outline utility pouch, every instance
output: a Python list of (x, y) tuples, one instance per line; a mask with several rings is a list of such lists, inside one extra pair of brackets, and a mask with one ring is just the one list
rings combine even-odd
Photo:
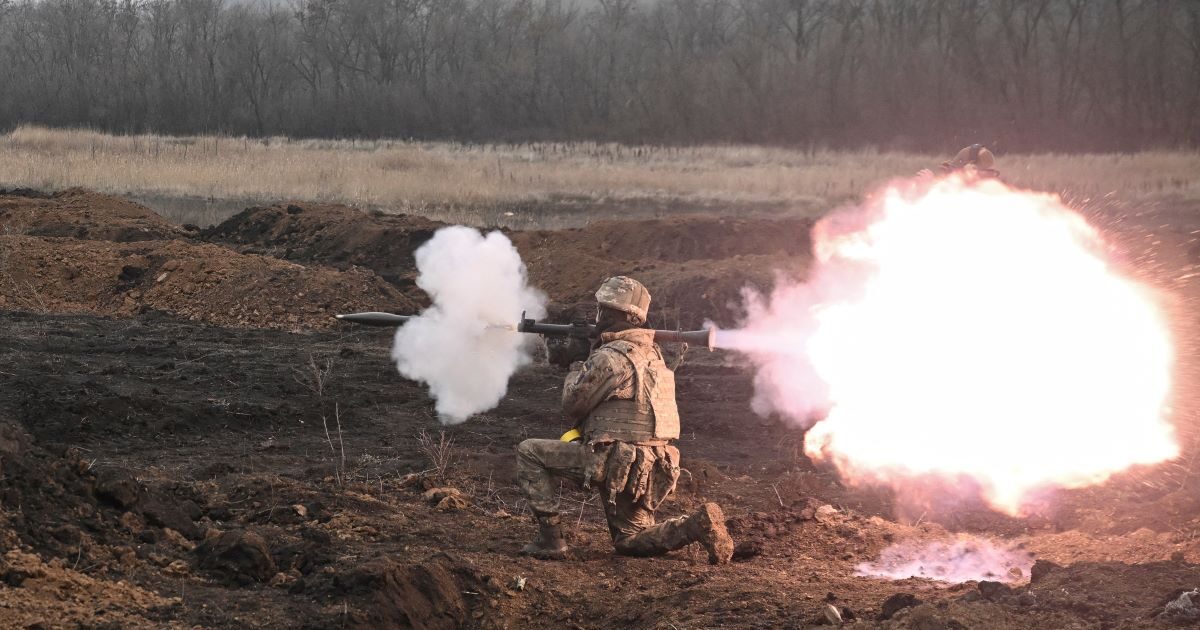
[(582, 466), (583, 470), (583, 484), (586, 489), (600, 487), (606, 477), (606, 466), (612, 443), (590, 443), (583, 446), (584, 450)]
[(654, 447), (640, 445), (636, 447), (637, 457), (631, 469), (626, 489), (630, 498), (633, 503), (639, 503), (647, 496), (656, 464), (655, 460)]
[(605, 487), (607, 491), (607, 501), (615, 505), (617, 496), (624, 490), (629, 480), (630, 472), (637, 456), (638, 449), (634, 446), (621, 442), (613, 442), (609, 448), (604, 468)]
[(652, 447), (656, 456), (648, 489), (643, 502), (646, 508), (653, 511), (675, 490), (680, 473), (680, 457), (678, 449), (672, 445)]

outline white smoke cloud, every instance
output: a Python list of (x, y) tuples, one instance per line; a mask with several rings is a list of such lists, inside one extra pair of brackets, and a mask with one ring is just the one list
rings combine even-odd
[(887, 547), (876, 561), (857, 565), (855, 574), (898, 580), (916, 577), (954, 583), (985, 580), (1011, 583), (1020, 582), (1027, 579), (1035, 559), (1031, 553), (1014, 547), (997, 545), (986, 539), (963, 535), (954, 540), (927, 542), (904, 542)]
[(474, 414), (494, 408), (505, 394), (509, 378), (518, 368), (530, 362), (535, 336), (516, 333), (511, 328), (524, 310), (529, 318), (544, 317), (546, 298), (540, 291), (528, 286), (526, 269), (515, 247), (500, 231), (484, 235), (473, 228), (454, 226), (442, 228), (415, 252), (419, 287), (429, 294), (434, 304), (396, 331), (392, 355), (401, 375), (427, 384), (442, 423), (459, 424)]
[(815, 333), (826, 323), (829, 310), (860, 299), (871, 271), (868, 266), (838, 258), (830, 250), (830, 244), (862, 230), (873, 218), (872, 208), (844, 207), (825, 216), (813, 227), (814, 263), (807, 276), (801, 280), (780, 275), (776, 280), (774, 289), (767, 295), (748, 287), (742, 291), (746, 316), (741, 329), (717, 331), (714, 342), (715, 347), (736, 350), (750, 357), (756, 367), (752, 409), (762, 417), (777, 412), (806, 429), (822, 419), (832, 404), (828, 383), (818, 371), (812, 356)]
[(747, 315), (745, 328), (734, 330), (717, 330), (714, 340), (715, 347), (736, 350), (750, 357), (755, 365), (754, 394), (751, 403), (754, 412), (765, 417), (776, 411), (806, 428), (822, 418), (830, 405), (828, 386), (816, 370), (808, 353), (808, 343), (818, 325), (813, 316), (816, 308), (853, 288), (850, 284), (827, 283), (830, 275), (819, 269), (807, 282), (799, 283), (782, 277), (778, 280), (775, 291), (768, 296), (749, 288), (743, 290), (744, 305)]

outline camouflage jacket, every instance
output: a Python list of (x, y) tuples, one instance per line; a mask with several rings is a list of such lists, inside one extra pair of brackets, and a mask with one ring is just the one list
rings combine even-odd
[(679, 437), (679, 417), (675, 402), (674, 375), (665, 364), (660, 352), (653, 342), (653, 330), (632, 329), (601, 335), (602, 345), (584, 362), (572, 370), (565, 380), (562, 405), (565, 416), (592, 438), (602, 441), (609, 439), (641, 442), (669, 440)]

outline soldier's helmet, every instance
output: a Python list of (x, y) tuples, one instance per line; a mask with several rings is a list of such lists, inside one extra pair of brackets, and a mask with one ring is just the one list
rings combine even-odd
[(959, 150), (954, 159), (948, 163), (955, 168), (963, 168), (970, 164), (980, 170), (994, 170), (995, 160), (993, 153), (985, 147), (979, 144), (975, 144)]
[(646, 287), (636, 280), (625, 276), (617, 276), (606, 279), (595, 294), (597, 304), (637, 316), (644, 323), (647, 319), (651, 297)]

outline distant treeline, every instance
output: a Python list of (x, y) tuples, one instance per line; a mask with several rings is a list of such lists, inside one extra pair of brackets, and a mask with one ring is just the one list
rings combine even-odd
[(209, 133), (338, 137), (400, 137), (474, 140), (585, 139), (659, 143), (747, 142), (811, 146), (942, 150), (975, 140), (1006, 150), (1128, 150), (1150, 147), (1200, 146), (1200, 0), (392, 0), (0, 0), (0, 129), (23, 123), (91, 127), (118, 132)]

